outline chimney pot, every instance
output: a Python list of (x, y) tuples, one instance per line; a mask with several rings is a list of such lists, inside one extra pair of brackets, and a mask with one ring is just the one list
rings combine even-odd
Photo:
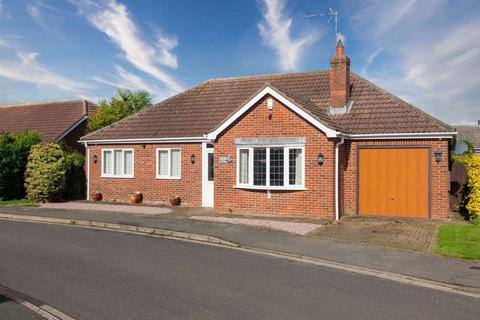
[(336, 55), (337, 57), (342, 56), (344, 56), (344, 48), (343, 44), (341, 40), (338, 40), (336, 47)]

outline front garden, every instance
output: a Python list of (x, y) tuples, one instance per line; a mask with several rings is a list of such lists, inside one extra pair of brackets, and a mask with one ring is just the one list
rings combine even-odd
[(83, 168), (84, 158), (81, 154), (67, 150), (62, 144), (54, 143), (45, 144), (41, 142), (41, 137), (38, 133), (30, 132), (23, 132), (18, 134), (0, 133), (0, 205), (14, 205), (31, 206), (39, 202), (71, 200), (83, 198), (84, 181), (83, 176)]

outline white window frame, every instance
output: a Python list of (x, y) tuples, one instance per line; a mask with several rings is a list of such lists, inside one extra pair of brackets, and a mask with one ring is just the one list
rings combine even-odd
[[(106, 149), (102, 149), (101, 152), (102, 156), (101, 165), (101, 177), (106, 178), (134, 178), (134, 175), (135, 153), (133, 148), (108, 148)], [(114, 158), (115, 151), (122, 151), (122, 174), (118, 175), (115, 175), (115, 167), (114, 169), (115, 163), (115, 156)], [(125, 166), (124, 159), (125, 159), (124, 155), (125, 151), (131, 151), (132, 155), (132, 173), (130, 174), (124, 174)], [(104, 171), (105, 167), (104, 166), (105, 152), (111, 152), (112, 158), (111, 156), (112, 162), (112, 173), (107, 175)]]
[[(292, 145), (266, 145), (244, 146), (237, 146), (236, 177), (236, 183), (235, 188), (266, 190), (306, 190), (305, 185), (305, 164), (306, 160), (305, 153), (305, 145)], [(284, 186), (270, 186), (270, 148), (283, 148), (284, 152)], [(266, 186), (253, 185), (254, 165), (253, 154), (255, 148), (266, 148)], [(302, 183), (297, 185), (291, 185), (289, 177), (289, 160), (290, 156), (289, 149), (302, 149)], [(240, 150), (249, 150), (248, 157), (248, 183), (240, 183)]]
[[(155, 169), (156, 179), (165, 179), (176, 180), (180, 180), (182, 175), (182, 152), (181, 148), (156, 148), (156, 165)], [(171, 151), (174, 150), (178, 150), (180, 153), (180, 158), (179, 177), (175, 176), (175, 177), (171, 175)], [(168, 167), (168, 175), (159, 175), (159, 152), (161, 151), (167, 151)]]

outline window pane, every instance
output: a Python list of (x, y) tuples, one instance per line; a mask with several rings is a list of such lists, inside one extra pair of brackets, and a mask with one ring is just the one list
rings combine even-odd
[(266, 185), (266, 149), (264, 148), (254, 148), (254, 169), (253, 167), (254, 173), (254, 185)]
[(181, 163), (180, 154), (180, 150), (171, 149), (171, 176), (174, 177), (180, 177), (180, 167)]
[(284, 186), (284, 148), (270, 148), (270, 186)]
[(239, 160), (239, 171), (240, 169), (239, 176), (239, 183), (245, 184), (249, 183), (248, 179), (249, 173), (249, 150), (247, 149), (242, 149), (238, 152), (240, 153)]
[(160, 150), (158, 156), (158, 175), (161, 176), (168, 176), (168, 151), (166, 150)]
[(208, 181), (214, 181), (214, 154), (212, 153), (208, 153)]
[(123, 172), (122, 171), (123, 164), (122, 163), (122, 150), (114, 150), (114, 174), (115, 176), (122, 175)]
[(132, 151), (124, 151), (124, 174), (127, 175), (132, 175), (133, 171), (133, 164), (132, 159), (133, 161), (133, 155)]
[(112, 173), (112, 152), (110, 151), (105, 151), (103, 154), (103, 173), (107, 175), (111, 175)]
[(302, 185), (302, 179), (303, 181), (302, 172), (302, 149), (290, 149), (289, 152), (289, 184), (292, 185)]

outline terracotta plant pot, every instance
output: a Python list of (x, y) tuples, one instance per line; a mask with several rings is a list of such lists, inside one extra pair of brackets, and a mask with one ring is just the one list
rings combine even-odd
[(100, 193), (95, 193), (91, 194), (91, 197), (90, 197), (92, 201), (101, 201), (102, 199), (102, 194)]
[(140, 193), (132, 195), (131, 194), (130, 199), (131, 203), (136, 204), (141, 203), (143, 199), (143, 195)]
[(178, 196), (177, 198), (170, 198), (170, 202), (172, 206), (179, 206), (181, 202), (181, 200)]

